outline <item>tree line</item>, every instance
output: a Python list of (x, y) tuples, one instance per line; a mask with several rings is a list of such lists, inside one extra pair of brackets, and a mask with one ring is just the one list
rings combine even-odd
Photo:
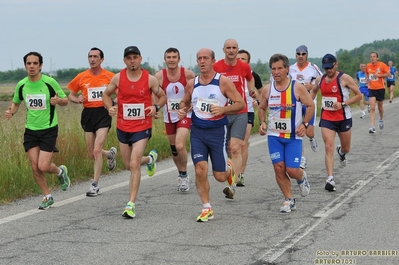
[[(352, 50), (339, 49), (336, 53), (336, 55), (339, 65), (338, 69), (354, 77), (359, 68), (359, 64), (369, 62), (369, 56), (371, 52), (378, 52), (380, 61), (387, 63), (390, 59), (395, 65), (399, 60), (399, 39), (385, 39), (366, 44), (363, 45)], [(19, 69), (2, 72), (0, 70), (0, 83), (15, 83), (27, 76), (24, 68), (17, 68)], [(53, 74), (56, 78), (58, 82), (65, 83), (70, 81), (79, 73), (87, 69), (88, 68), (72, 68), (68, 69), (59, 69)], [(255, 63), (251, 63), (251, 69), (260, 75), (262, 82), (267, 82), (270, 77), (270, 71), (268, 63), (259, 60)], [(150, 66), (148, 62), (144, 62), (141, 66), (152, 74), (166, 67), (165, 64), (157, 66), (157, 69)], [(322, 58), (308, 58), (309, 61), (317, 65), (321, 68), (321, 62)], [(199, 71), (197, 64), (193, 67), (188, 68), (198, 75)], [(115, 73), (119, 72), (122, 69), (106, 68), (108, 70)], [(296, 59), (291, 57), (290, 64), (295, 63)], [(52, 74), (48, 73), (44, 73), (51, 76)]]

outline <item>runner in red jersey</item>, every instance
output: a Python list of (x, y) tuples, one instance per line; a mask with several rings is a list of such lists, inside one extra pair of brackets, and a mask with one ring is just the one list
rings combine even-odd
[[(146, 71), (141, 69), (142, 56), (139, 49), (135, 46), (128, 46), (124, 52), (124, 61), (126, 68), (114, 76), (108, 86), (105, 90), (103, 96), (104, 105), (111, 117), (117, 115), (117, 134), (120, 145), (121, 156), (126, 169), (130, 170), (131, 174), (130, 179), (130, 199), (126, 206), (122, 216), (129, 218), (135, 218), (135, 203), (140, 183), (141, 175), (140, 165), (147, 164), (147, 172), (149, 176), (153, 176), (155, 169), (155, 162), (157, 158), (157, 154), (155, 150), (151, 151), (149, 156), (142, 157), (148, 141), (151, 137), (152, 119), (160, 108), (165, 104), (166, 100), (165, 93), (159, 86), (157, 79)], [(110, 96), (118, 89), (116, 106), (114, 107)], [(157, 105), (152, 105), (151, 94), (153, 93), (157, 98)]]
[[(248, 87), (250, 96), (256, 99), (256, 92), (254, 86), (254, 81), (249, 64), (242, 62), (236, 58), (239, 50), (237, 41), (233, 39), (227, 39), (224, 44), (223, 51), (226, 57), (216, 62), (213, 67), (215, 71), (229, 78), (234, 84), (237, 90), (244, 100), (247, 103), (245, 90), (246, 82)], [(238, 181), (243, 173), (242, 154), (242, 148), (244, 142), (248, 120), (248, 107), (247, 106), (236, 114), (227, 115), (229, 120), (227, 140), (229, 141), (228, 146), (229, 156), (230, 156), (234, 167), (239, 172)]]
[[(341, 166), (346, 166), (347, 162), (346, 154), (350, 152), (352, 119), (350, 105), (360, 101), (361, 97), (360, 91), (352, 77), (344, 73), (338, 71), (338, 63), (335, 56), (331, 54), (326, 54), (322, 60), (322, 64), (325, 74), (316, 78), (316, 82), (311, 91), (311, 95), (314, 100), (319, 90), (322, 96), (321, 116), (319, 125), (321, 128), (322, 137), (325, 145), (325, 162), (327, 174), (328, 175), (325, 186), (325, 190), (332, 191), (336, 191), (336, 186), (333, 175), (334, 163), (334, 144), (337, 133), (341, 143), (335, 147), (340, 159)], [(351, 97), (352, 92), (354, 96)]]

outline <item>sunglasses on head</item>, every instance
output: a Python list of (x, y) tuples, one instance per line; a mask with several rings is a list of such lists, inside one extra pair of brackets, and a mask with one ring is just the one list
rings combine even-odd
[(308, 53), (295, 53), (299, 56), (304, 56)]

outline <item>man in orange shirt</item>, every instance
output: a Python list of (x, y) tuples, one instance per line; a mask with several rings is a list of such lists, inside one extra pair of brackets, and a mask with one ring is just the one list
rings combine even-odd
[(98, 183), (102, 169), (103, 157), (107, 157), (108, 161), (108, 169), (113, 170), (116, 165), (115, 157), (117, 152), (115, 147), (111, 147), (109, 151), (103, 150), (103, 146), (106, 138), (111, 127), (112, 117), (109, 116), (108, 112), (104, 107), (102, 99), (102, 95), (105, 89), (114, 75), (115, 74), (102, 68), (101, 64), (104, 60), (104, 54), (99, 48), (93, 47), (88, 54), (88, 59), (90, 68), (80, 73), (68, 84), (68, 88), (71, 92), (69, 96), (70, 101), (79, 104), (83, 104), (84, 108), (81, 115), (81, 125), (85, 133), (86, 144), (89, 158), (94, 160), (94, 177), (89, 189), (86, 193), (87, 196), (96, 196), (99, 191)]
[(367, 79), (369, 91), (370, 117), (371, 126), (368, 133), (376, 133), (374, 123), (375, 125), (375, 108), (377, 101), (380, 119), (379, 120), (379, 129), (383, 130), (384, 126), (383, 119), (384, 110), (383, 107), (383, 103), (385, 95), (385, 90), (384, 79), (390, 76), (390, 70), (388, 66), (384, 63), (379, 61), (377, 52), (372, 52), (370, 55), (370, 63), (367, 64), (366, 69)]

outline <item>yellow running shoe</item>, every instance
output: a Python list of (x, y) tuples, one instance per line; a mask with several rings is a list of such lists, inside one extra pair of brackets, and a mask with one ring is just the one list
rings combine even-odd
[(128, 202), (127, 205), (126, 205), (123, 213), (122, 216), (128, 218), (134, 218), (135, 216), (135, 204), (132, 202)]
[(197, 218), (197, 222), (208, 222), (206, 221), (210, 220), (214, 218), (214, 210), (213, 212), (212, 208), (204, 208), (201, 213)]
[(149, 156), (153, 157), (152, 158), (152, 163), (150, 163), (146, 165), (146, 169), (148, 176), (152, 177), (155, 173), (156, 169), (156, 162), (158, 155), (156, 150), (152, 150), (151, 152), (150, 150)]

